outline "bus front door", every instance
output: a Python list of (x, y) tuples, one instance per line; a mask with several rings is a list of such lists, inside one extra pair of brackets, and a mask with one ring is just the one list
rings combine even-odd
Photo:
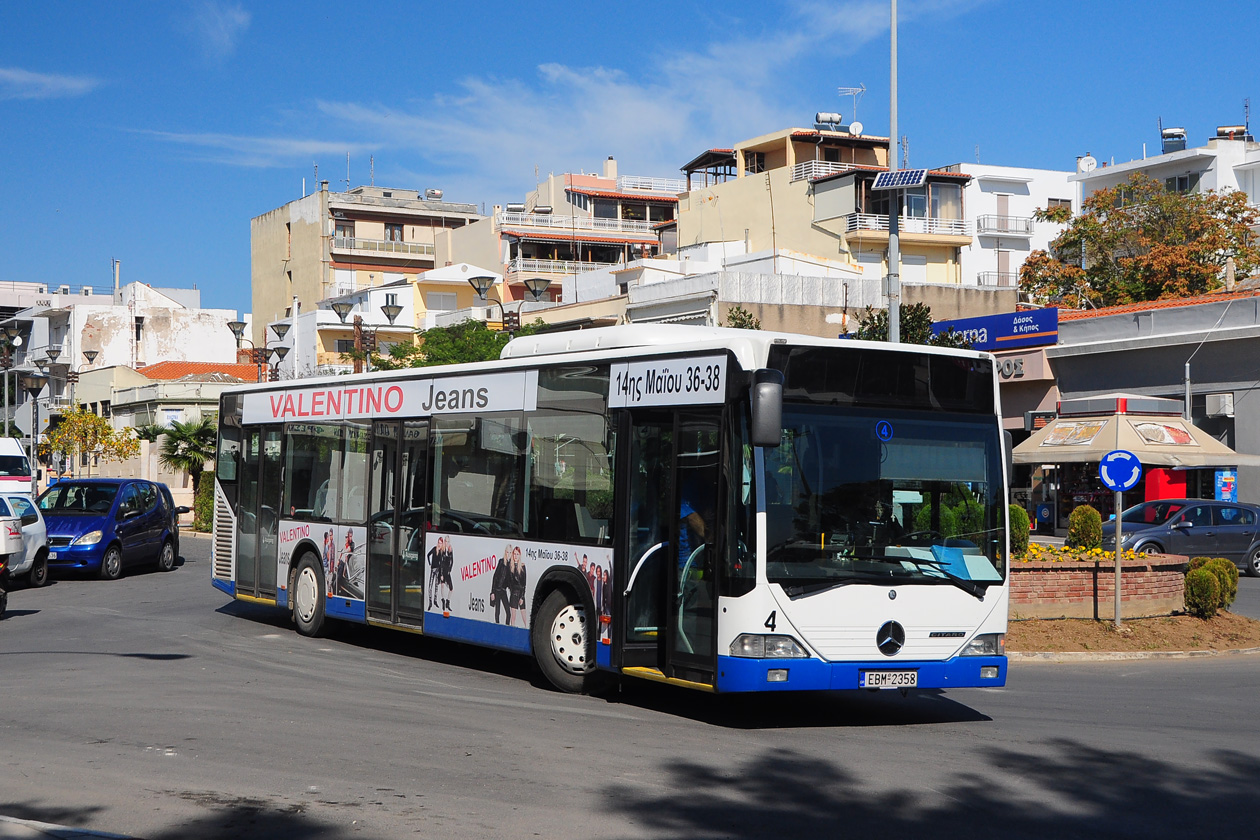
[(657, 668), (664, 676), (713, 686), (716, 662), (715, 565), (717, 509), (720, 475), (720, 410), (669, 412), (635, 412), (630, 420), (625, 471), (629, 504), (628, 527), (622, 530), (620, 568), (626, 569), (622, 616), (622, 667)]
[(422, 420), (373, 423), (373, 440), (370, 455), (370, 487), (367, 586), (367, 610), (372, 619), (418, 627), (422, 625), (424, 607), (423, 578), (423, 543), (426, 518), (428, 423)]

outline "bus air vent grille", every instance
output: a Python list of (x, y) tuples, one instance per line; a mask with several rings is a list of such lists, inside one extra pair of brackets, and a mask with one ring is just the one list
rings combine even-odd
[(233, 558), (235, 553), (236, 525), (232, 509), (216, 482), (215, 492), (213, 554), (213, 573), (215, 578), (231, 581), (233, 572)]

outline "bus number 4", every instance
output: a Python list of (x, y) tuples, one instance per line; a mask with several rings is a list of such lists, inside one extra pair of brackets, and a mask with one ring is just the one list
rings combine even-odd
[(776, 620), (777, 610), (770, 613), (763, 626), (772, 632), (776, 630), (777, 625)]

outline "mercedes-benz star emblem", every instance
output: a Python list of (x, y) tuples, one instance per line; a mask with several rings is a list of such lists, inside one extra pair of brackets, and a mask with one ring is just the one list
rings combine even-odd
[(879, 649), (885, 656), (893, 656), (901, 650), (905, 642), (905, 630), (897, 621), (888, 621), (881, 626), (876, 635), (876, 642)]
[(895, 600), (897, 596), (897, 591), (889, 589), (888, 596), (890, 600)]

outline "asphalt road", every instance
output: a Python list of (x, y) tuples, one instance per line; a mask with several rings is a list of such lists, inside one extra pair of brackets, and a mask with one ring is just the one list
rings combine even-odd
[[(761, 698), (715, 697), (638, 683), (606, 698), (564, 696), (546, 689), (526, 660), (386, 631), (341, 626), (329, 639), (305, 640), (268, 609), (229, 602), (209, 584), (208, 540), (188, 538), (184, 563), (170, 574), (134, 573), (115, 583), (75, 579), (12, 593), (9, 618), (0, 624), (0, 814), (150, 838), (639, 837), (713, 838), (922, 836), (967, 838), (1236, 837), (1254, 834), (1254, 786), (1260, 775), (1260, 739), (1255, 724), (1260, 656), (1067, 665), (1015, 663), (1006, 689), (949, 691), (902, 698), (894, 692)], [(1260, 605), (1260, 581), (1247, 580), (1239, 599)]]

